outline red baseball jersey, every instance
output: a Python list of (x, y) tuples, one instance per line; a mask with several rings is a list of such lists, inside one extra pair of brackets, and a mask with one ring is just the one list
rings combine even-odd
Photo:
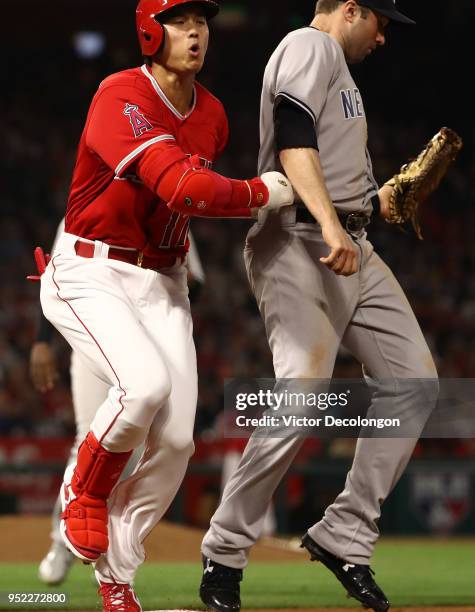
[(149, 147), (159, 147), (157, 177), (184, 155), (199, 155), (203, 165), (210, 167), (225, 147), (228, 137), (228, 122), (222, 104), (199, 83), (194, 84), (192, 107), (187, 115), (180, 114), (166, 97), (146, 65), (111, 75), (102, 82), (92, 102), (79, 146), (66, 215), (66, 232), (88, 239), (102, 241), (112, 245), (139, 249), (150, 255), (161, 253), (181, 254), (187, 251), (189, 217), (171, 211), (163, 201), (141, 181), (134, 171), (135, 164)]

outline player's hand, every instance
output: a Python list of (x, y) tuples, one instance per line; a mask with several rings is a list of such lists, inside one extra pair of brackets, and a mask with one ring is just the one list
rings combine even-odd
[(31, 349), (30, 358), (30, 376), (35, 389), (43, 393), (54, 388), (54, 386), (59, 376), (56, 363), (56, 359), (53, 350), (47, 342), (36, 342)]
[(292, 186), (289, 180), (281, 172), (271, 171), (263, 174), (260, 178), (266, 186), (269, 192), (269, 201), (261, 208), (268, 210), (275, 210), (282, 207), (292, 205), (294, 202), (294, 194)]
[(390, 197), (393, 191), (393, 187), (388, 185), (384, 185), (378, 190), (378, 195), (380, 203), (380, 215), (385, 219), (389, 219), (390, 215)]
[(343, 228), (338, 220), (322, 226), (322, 235), (324, 240), (331, 250), (328, 256), (320, 258), (320, 261), (337, 275), (350, 276), (357, 272), (359, 262), (358, 251), (357, 247), (348, 234)]

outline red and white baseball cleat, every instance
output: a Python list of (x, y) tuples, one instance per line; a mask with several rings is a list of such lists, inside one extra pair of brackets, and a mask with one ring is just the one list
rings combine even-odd
[(114, 582), (115, 583), (110, 583), (100, 582), (100, 586), (98, 593), (102, 596), (103, 602), (103, 612), (142, 612), (142, 608), (134, 591), (131, 585)]
[(95, 562), (108, 548), (108, 519), (107, 500), (113, 488), (119, 479), (132, 452), (115, 453), (108, 451), (98, 442), (93, 433), (89, 432), (84, 441), (79, 448), (76, 466), (67, 467), (61, 489), (62, 512), (60, 527), (61, 536), (68, 549), (79, 558), (86, 562)]

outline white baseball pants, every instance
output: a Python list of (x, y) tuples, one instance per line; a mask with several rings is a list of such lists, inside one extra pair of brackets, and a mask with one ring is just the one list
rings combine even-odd
[(91, 430), (106, 449), (115, 452), (127, 451), (145, 444), (145, 450), (133, 474), (116, 486), (109, 500), (109, 550), (96, 564), (96, 577), (128, 583), (133, 582), (137, 567), (144, 559), (143, 540), (169, 507), (183, 479), (189, 459), (194, 449), (192, 437), (197, 396), (196, 355), (193, 340), (185, 266), (179, 265), (156, 272), (107, 258), (108, 245), (96, 241), (95, 257), (90, 259), (77, 256), (73, 247), (78, 237), (65, 233), (59, 239), (54, 256), (42, 277), (41, 300), (44, 314), (63, 335), (91, 373), (102, 380), (109, 388), (107, 397), (98, 408), (92, 421)]

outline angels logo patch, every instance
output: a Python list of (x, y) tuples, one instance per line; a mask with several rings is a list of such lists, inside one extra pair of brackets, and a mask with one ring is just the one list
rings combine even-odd
[(154, 128), (150, 123), (140, 111), (138, 106), (132, 104), (126, 103), (123, 113), (124, 115), (128, 116), (131, 125), (134, 133), (135, 138), (137, 138), (147, 131), (148, 131)]

